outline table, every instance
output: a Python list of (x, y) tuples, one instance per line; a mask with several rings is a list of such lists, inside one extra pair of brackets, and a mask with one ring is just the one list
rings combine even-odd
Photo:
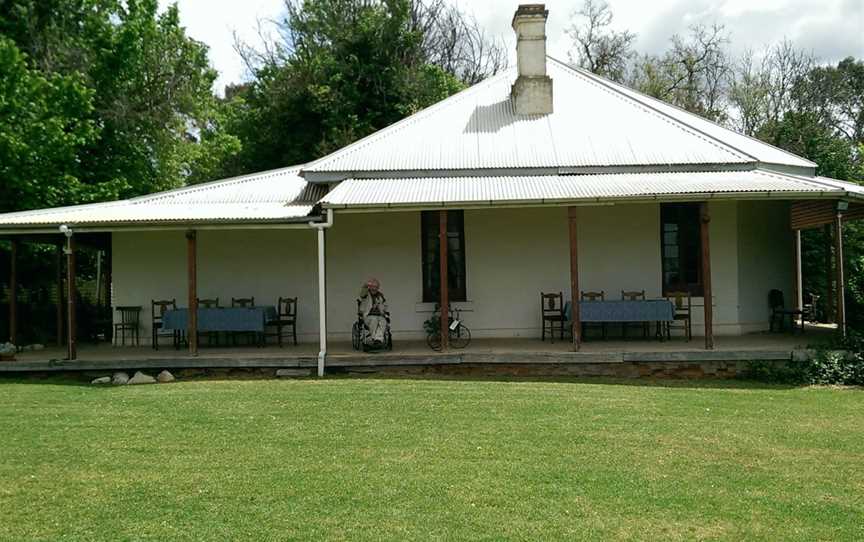
[[(580, 301), (580, 322), (594, 322), (608, 323), (657, 322), (656, 337), (662, 341), (663, 337), (661, 322), (672, 322), (674, 318), (674, 304), (669, 299), (656, 299), (652, 300), (620, 300), (598, 301)], [(572, 312), (571, 303), (567, 302), (565, 306), (565, 319), (572, 322)]]
[[(598, 301), (579, 301), (581, 322), (649, 322), (674, 321), (674, 306), (671, 301), (664, 299), (654, 300), (620, 300)], [(565, 304), (565, 318), (571, 321), (571, 306), (569, 302)]]
[[(266, 322), (277, 318), (277, 309), (273, 306), (257, 306), (255, 307), (236, 307), (198, 308), (197, 313), (197, 330), (204, 332), (253, 332), (264, 333)], [(188, 326), (188, 308), (179, 308), (165, 311), (162, 321), (162, 330), (186, 330)]]

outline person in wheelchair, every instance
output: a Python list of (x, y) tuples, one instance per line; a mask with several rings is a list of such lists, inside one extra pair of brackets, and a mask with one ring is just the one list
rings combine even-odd
[(386, 302), (386, 298), (380, 290), (380, 283), (377, 279), (373, 278), (367, 281), (361, 289), (358, 308), (363, 322), (368, 329), (367, 344), (374, 347), (381, 347), (386, 345), (389, 328), (389, 313)]

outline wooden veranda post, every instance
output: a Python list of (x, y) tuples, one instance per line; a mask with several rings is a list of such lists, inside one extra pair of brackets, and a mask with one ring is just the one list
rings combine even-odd
[(189, 353), (194, 356), (197, 356), (198, 345), (197, 330), (197, 313), (198, 307), (197, 298), (197, 233), (194, 229), (186, 232), (187, 246), (188, 293), (188, 305), (187, 334), (189, 349)]
[(57, 296), (56, 311), (56, 344), (59, 348), (64, 342), (64, 312), (63, 308), (64, 302), (63, 271), (63, 247), (62, 243), (58, 243), (56, 247), (55, 262)]
[(836, 276), (837, 304), (837, 325), (842, 337), (846, 337), (845, 285), (844, 276), (843, 242), (842, 233), (842, 212), (838, 211), (835, 218), (834, 223), (835, 262)]
[(17, 336), (18, 328), (17, 299), (17, 265), (19, 244), (17, 239), (11, 240), (10, 263), (9, 298), (9, 342), (18, 346)]
[(449, 347), (449, 295), (448, 240), (448, 223), (447, 210), (441, 210), (439, 213), (439, 264), (440, 286), (440, 325), (441, 347), (442, 351), (446, 351)]
[(825, 307), (825, 319), (826, 323), (830, 323), (834, 322), (835, 318), (833, 296), (833, 281), (832, 256), (832, 228), (830, 224), (825, 224), (824, 228), (825, 244), (825, 264), (826, 276)]
[(707, 201), (700, 204), (700, 229), (701, 251), (701, 262), (704, 304), (705, 349), (710, 350), (714, 348), (713, 327), (713, 301), (711, 275), (710, 242), (709, 227), (710, 229), (710, 215)]
[(76, 331), (76, 285), (75, 240), (71, 233), (67, 235), (66, 247), (67, 267), (67, 356), (69, 360), (73, 360), (77, 359)]
[(795, 300), (795, 306), (796, 310), (803, 311), (803, 281), (801, 255), (802, 255), (802, 237), (800, 228), (793, 231), (794, 236), (793, 259), (795, 278), (794, 288)]
[(578, 264), (577, 235), (577, 207), (568, 207), (568, 214), (569, 246), (570, 265), (571, 315), (572, 337), (574, 350), (579, 350), (581, 345), (581, 324), (579, 298)]

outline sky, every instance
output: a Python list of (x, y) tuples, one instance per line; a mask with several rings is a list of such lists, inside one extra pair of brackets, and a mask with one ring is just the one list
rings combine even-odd
[[(800, 48), (811, 51), (822, 61), (833, 62), (848, 56), (864, 58), (864, 0), (607, 0), (614, 14), (613, 27), (620, 30), (626, 29), (637, 34), (635, 49), (641, 53), (659, 53), (666, 49), (673, 34), (686, 34), (689, 25), (719, 23), (725, 25), (731, 39), (730, 49), (734, 54), (749, 49), (760, 51), (767, 45), (788, 38)], [(179, 5), (181, 20), (189, 35), (209, 46), (211, 63), (220, 73), (215, 89), (221, 94), (225, 84), (242, 81), (248, 77), (241, 60), (234, 50), (234, 32), (246, 43), (259, 44), (257, 21), (277, 20), (282, 12), (283, 0), (176, 0)], [(503, 0), (451, 0), (464, 11), (473, 15), (487, 32), (504, 40), (513, 57), (515, 53), (515, 41), (510, 24), (519, 1)], [(565, 61), (572, 44), (565, 30), (571, 24), (571, 13), (582, 4), (582, 0), (546, 0), (549, 16), (547, 27), (547, 52)], [(159, 5), (166, 6), (175, 0), (161, 0)]]

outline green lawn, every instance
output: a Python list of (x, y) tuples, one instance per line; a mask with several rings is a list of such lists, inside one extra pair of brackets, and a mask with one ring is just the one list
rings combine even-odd
[(198, 381), (136, 387), (100, 388), (59, 381), (0, 382), (0, 540), (532, 539), (789, 539), (808, 540), (864, 539), (864, 390), (818, 388), (786, 389), (731, 383), (568, 382), (329, 379), (289, 381)]

